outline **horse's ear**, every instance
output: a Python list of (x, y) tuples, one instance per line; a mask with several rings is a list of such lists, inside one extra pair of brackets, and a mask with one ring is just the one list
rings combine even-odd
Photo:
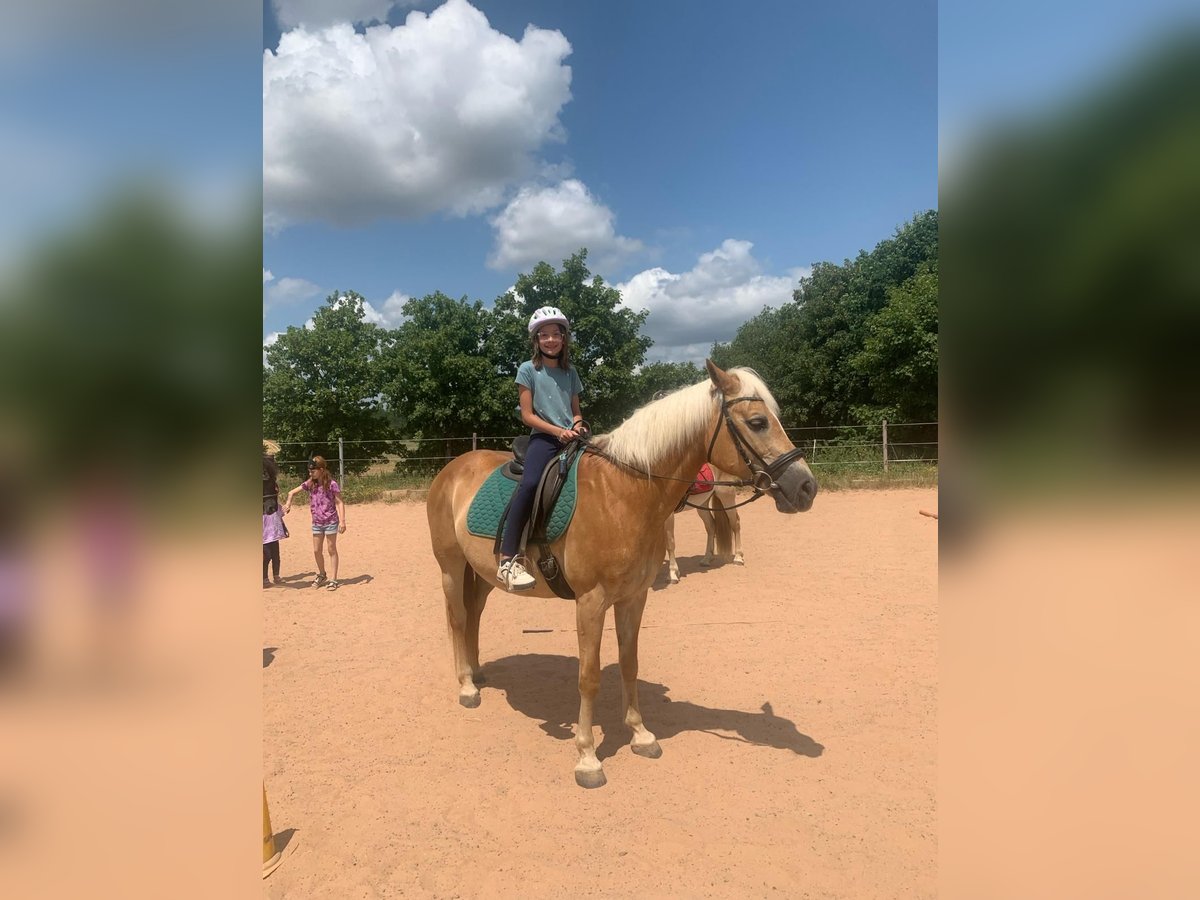
[(706, 359), (705, 364), (712, 382), (721, 392), (727, 395), (735, 395), (739, 388), (738, 383), (735, 378), (716, 366), (710, 359)]

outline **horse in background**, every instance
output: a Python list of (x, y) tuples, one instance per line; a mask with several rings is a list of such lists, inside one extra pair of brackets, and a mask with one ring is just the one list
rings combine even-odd
[[(732, 485), (714, 484), (709, 490), (697, 493), (689, 493), (685, 498), (686, 504), (677, 514), (691, 506), (696, 509), (705, 527), (707, 540), (705, 554), (700, 561), (700, 566), (709, 567), (718, 561), (729, 562), (740, 566), (745, 564), (741, 541), (740, 517), (736, 507), (736, 487)], [(666, 522), (666, 557), (669, 583), (676, 584), (681, 580), (676, 556), (675, 525), (676, 516), (672, 515)], [(713, 468), (713, 482), (730, 481), (729, 476)]]
[[(578, 462), (576, 507), (569, 529), (549, 546), (574, 592), (579, 658), (579, 716), (574, 740), (579, 757), (574, 770), (576, 784), (593, 789), (607, 782), (596, 752), (593, 728), (594, 706), (600, 683), (600, 649), (607, 610), (613, 609), (621, 670), (625, 725), (632, 731), (631, 752), (649, 758), (661, 757), (662, 749), (643, 721), (638, 698), (638, 640), (647, 594), (660, 569), (665, 547), (665, 524), (678, 502), (681, 484), (689, 484), (705, 461), (771, 495), (779, 512), (792, 514), (809, 510), (819, 489), (801, 453), (789, 440), (778, 417), (779, 406), (760, 377), (749, 368), (725, 371), (706, 360), (709, 378), (642, 407), (610, 434), (597, 435)], [(426, 505), (432, 549), (439, 566), (461, 705), (470, 708), (480, 705), (479, 633), (487, 596), (499, 585), (492, 538), (470, 535), (466, 521), (473, 497), (489, 475), (511, 457), (506, 452), (478, 450), (454, 458), (432, 482)], [(556, 596), (541, 578), (528, 594), (547, 598)], [(539, 552), (535, 545), (527, 550), (534, 573)]]

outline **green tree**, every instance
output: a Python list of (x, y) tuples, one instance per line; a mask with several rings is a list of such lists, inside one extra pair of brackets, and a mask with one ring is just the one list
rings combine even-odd
[(862, 350), (853, 358), (854, 367), (867, 381), (873, 402), (856, 408), (853, 415), (861, 422), (874, 422), (885, 419), (895, 422), (929, 422), (937, 419), (938, 355), (938, 279), (936, 262), (932, 262), (900, 286), (889, 289), (887, 305), (869, 320)]
[(480, 301), (456, 300), (439, 292), (406, 302), (404, 309), (406, 321), (392, 333), (386, 362), (387, 380), (383, 393), (389, 409), (393, 411), (405, 437), (468, 437), (472, 435), (510, 434), (514, 428), (512, 418), (496, 400), (503, 378), (489, 354), (493, 317)]
[[(872, 369), (864, 367), (873, 356), (862, 357), (862, 366), (856, 364), (865, 348), (873, 317), (888, 305), (890, 293), (937, 259), (938, 239), (936, 209), (918, 215), (870, 252), (862, 251), (854, 261), (815, 263), (810, 275), (802, 279), (793, 296), (794, 303), (778, 310), (767, 310), (743, 325), (730, 343), (713, 347), (714, 361), (721, 365), (748, 365), (758, 370), (772, 386), (788, 424), (829, 426), (861, 421), (885, 404), (873, 395)], [(923, 385), (936, 409), (936, 379), (932, 389)]]
[(384, 343), (387, 331), (366, 321), (362, 297), (353, 291), (343, 294), (335, 291), (314, 315), (312, 328), (289, 327), (266, 351), (267, 362), (263, 370), (263, 433), (282, 442), (303, 442), (301, 448), (285, 447), (284, 459), (301, 459), (314, 452), (336, 461), (338, 437), (345, 438), (346, 471), (361, 472), (391, 449), (386, 441), (393, 436), (382, 407)]
[(682, 387), (697, 383), (707, 376), (704, 370), (689, 361), (680, 363), (670, 362), (659, 362), (643, 366), (637, 375), (637, 385), (634, 396), (638, 406), (643, 405), (653, 399), (655, 395), (661, 392), (670, 392)]

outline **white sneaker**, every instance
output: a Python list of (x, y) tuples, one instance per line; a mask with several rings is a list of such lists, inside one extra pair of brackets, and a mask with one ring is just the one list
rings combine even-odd
[(522, 564), (514, 559), (502, 561), (497, 572), (497, 577), (508, 591), (519, 591), (529, 589), (536, 584), (535, 578), (531, 576)]

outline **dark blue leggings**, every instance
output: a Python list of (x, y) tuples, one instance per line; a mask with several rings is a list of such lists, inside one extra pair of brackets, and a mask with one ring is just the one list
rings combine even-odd
[(501, 557), (511, 557), (517, 554), (522, 533), (528, 520), (539, 481), (547, 463), (561, 451), (563, 445), (556, 438), (539, 431), (531, 436), (525, 457), (522, 479), (516, 490), (506, 518), (501, 547)]

